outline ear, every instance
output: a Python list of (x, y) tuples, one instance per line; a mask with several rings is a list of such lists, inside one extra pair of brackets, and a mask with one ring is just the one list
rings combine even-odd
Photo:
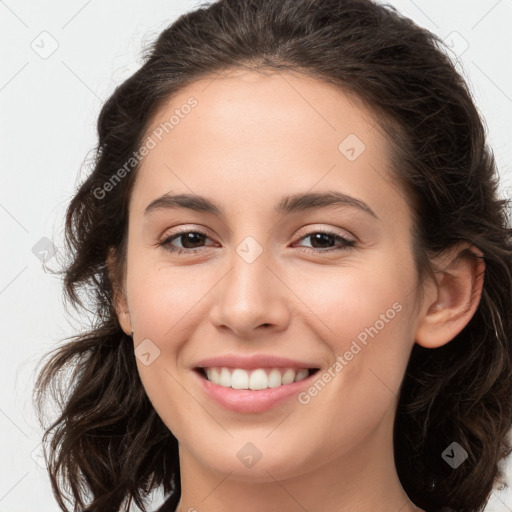
[(436, 280), (434, 291), (428, 294), (417, 327), (415, 338), (416, 343), (426, 348), (436, 348), (446, 344), (459, 334), (472, 318), (479, 304), (482, 292), (484, 277), (485, 265), (482, 252), (474, 246), (464, 242), (452, 248), (434, 263), (437, 269), (435, 272)]
[(110, 280), (112, 284), (112, 289), (114, 305), (118, 320), (123, 330), (127, 335), (131, 335), (132, 330), (131, 319), (123, 284), (120, 279), (118, 269), (119, 266), (116, 257), (115, 249), (110, 246), (108, 253), (106, 263), (107, 268)]

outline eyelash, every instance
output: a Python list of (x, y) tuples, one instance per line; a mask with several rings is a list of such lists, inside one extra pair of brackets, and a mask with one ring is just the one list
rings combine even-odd
[[(322, 234), (334, 237), (336, 239), (344, 244), (342, 247), (338, 247), (325, 249), (319, 249), (304, 247), (301, 248), (303, 251), (316, 254), (337, 251), (347, 250), (357, 245), (357, 241), (346, 238), (328, 230), (320, 230), (316, 231), (312, 231), (299, 239), (300, 240), (310, 237), (315, 234)], [(164, 239), (163, 241), (158, 243), (157, 245), (162, 247), (167, 251), (177, 254), (189, 253), (190, 254), (201, 250), (201, 248), (191, 249), (172, 247), (171, 242), (183, 235), (191, 233), (198, 234), (209, 238), (208, 234), (199, 230), (185, 230), (176, 233)]]

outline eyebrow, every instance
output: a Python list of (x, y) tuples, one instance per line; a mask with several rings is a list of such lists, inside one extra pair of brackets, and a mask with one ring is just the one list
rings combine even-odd
[[(301, 193), (290, 195), (285, 195), (275, 207), (276, 213), (286, 214), (318, 208), (333, 207), (354, 207), (372, 216), (377, 219), (380, 219), (366, 203), (361, 200), (343, 193), (335, 191), (329, 191), (320, 193)], [(183, 208), (195, 211), (212, 214), (220, 217), (224, 215), (224, 210), (213, 201), (203, 196), (192, 194), (175, 194), (167, 193), (152, 201), (144, 210), (144, 216), (158, 210)]]

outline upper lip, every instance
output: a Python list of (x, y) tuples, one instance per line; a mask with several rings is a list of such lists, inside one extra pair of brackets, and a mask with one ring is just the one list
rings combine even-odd
[(230, 354), (202, 359), (193, 366), (197, 368), (227, 367), (245, 369), (268, 368), (319, 368), (319, 365), (314, 363), (296, 360), (284, 357), (275, 356), (267, 354), (257, 354), (250, 356), (238, 356)]

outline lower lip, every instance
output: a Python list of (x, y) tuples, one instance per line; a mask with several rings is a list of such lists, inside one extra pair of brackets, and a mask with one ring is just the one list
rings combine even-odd
[(236, 412), (245, 413), (256, 413), (263, 412), (279, 405), (285, 400), (299, 393), (304, 388), (309, 386), (316, 372), (300, 381), (272, 388), (267, 388), (263, 390), (248, 390), (244, 389), (240, 390), (225, 387), (215, 384), (199, 375), (197, 371), (192, 371), (201, 382), (202, 387), (208, 396), (218, 404), (225, 408)]

